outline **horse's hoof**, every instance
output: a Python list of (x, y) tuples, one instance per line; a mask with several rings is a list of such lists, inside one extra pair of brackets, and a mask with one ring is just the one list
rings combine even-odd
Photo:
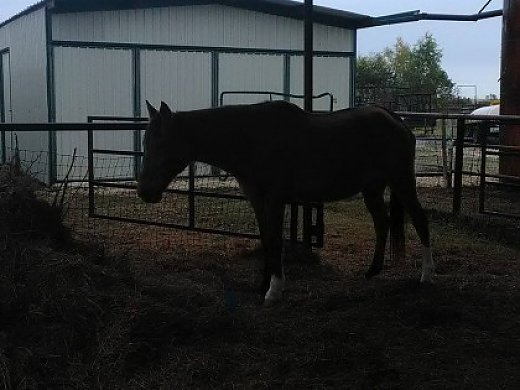
[(283, 295), (282, 291), (275, 291), (269, 290), (271, 291), (268, 291), (264, 298), (264, 306), (267, 307), (271, 307), (276, 305), (280, 302), (282, 301)]
[(434, 284), (434, 281), (432, 276), (425, 276), (423, 275), (420, 280), (420, 283), (424, 285), (430, 285)]
[(427, 267), (427, 268), (423, 270), (420, 281), (423, 284), (433, 284), (434, 281), (433, 280), (434, 268), (432, 267)]
[(270, 283), (270, 287), (265, 295), (264, 304), (266, 306), (272, 306), (278, 302), (282, 300), (285, 283), (285, 277), (280, 278), (275, 275), (272, 275)]

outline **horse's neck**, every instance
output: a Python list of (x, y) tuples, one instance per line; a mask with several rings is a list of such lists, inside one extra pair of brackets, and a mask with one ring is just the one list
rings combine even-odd
[(232, 158), (233, 150), (240, 146), (234, 143), (235, 139), (234, 135), (239, 131), (244, 131), (245, 123), (247, 119), (247, 107), (240, 107), (198, 110), (180, 113), (182, 120), (183, 131), (186, 131), (194, 152), (193, 160), (199, 161), (220, 167), (224, 169), (229, 169), (229, 163)]

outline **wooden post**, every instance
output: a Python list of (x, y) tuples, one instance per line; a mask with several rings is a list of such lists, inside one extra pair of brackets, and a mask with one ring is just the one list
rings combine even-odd
[[(504, 0), (503, 13), (502, 48), (501, 81), (500, 85), (501, 91), (501, 103), (500, 114), (505, 115), (520, 115), (520, 5), (520, 1), (516, 0)], [(520, 146), (520, 124), (509, 124), (502, 127), (500, 133), (500, 144), (508, 146)], [(507, 156), (501, 156), (499, 168), (501, 174), (511, 176), (520, 176), (520, 159)]]

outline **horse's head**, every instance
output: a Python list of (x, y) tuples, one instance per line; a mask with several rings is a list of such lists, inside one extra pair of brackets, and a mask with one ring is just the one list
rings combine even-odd
[(190, 161), (189, 146), (179, 123), (178, 114), (172, 112), (166, 103), (162, 102), (158, 112), (148, 101), (146, 101), (150, 119), (149, 124), (144, 136), (144, 154), (141, 172), (138, 179), (137, 193), (141, 199), (148, 203), (158, 203), (162, 198), (162, 193), (173, 179), (186, 168)]

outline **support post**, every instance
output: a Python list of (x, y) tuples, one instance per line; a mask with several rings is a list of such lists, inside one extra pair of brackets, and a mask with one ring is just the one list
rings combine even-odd
[[(304, 5), (304, 108), (308, 112), (313, 112), (313, 29), (313, 0), (305, 0)], [(312, 207), (308, 202), (303, 205), (303, 241), (310, 249), (312, 242)]]
[[(520, 114), (520, 73), (518, 70), (520, 66), (520, 1), (514, 0), (504, 0), (503, 9), (502, 50), (502, 55), (500, 85), (500, 92), (501, 98), (500, 115), (516, 115)], [(508, 146), (520, 146), (520, 124), (508, 124), (500, 127), (500, 144)], [(499, 165), (500, 174), (510, 176), (515, 176), (520, 177), (520, 162), (512, 157), (501, 155)]]
[(304, 84), (304, 109), (308, 112), (312, 112), (313, 108), (313, 103), (312, 99), (313, 93), (313, 0), (305, 0), (304, 7)]

